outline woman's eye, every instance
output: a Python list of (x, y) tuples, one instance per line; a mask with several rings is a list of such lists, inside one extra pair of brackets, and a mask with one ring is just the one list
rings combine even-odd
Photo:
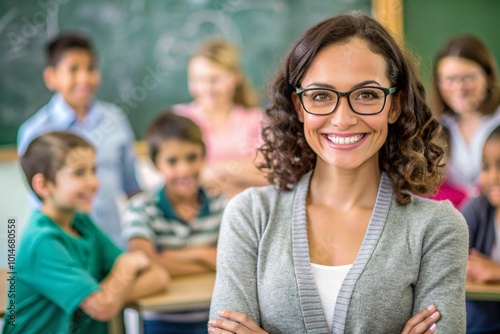
[(330, 93), (325, 91), (314, 91), (316, 92), (311, 92), (309, 98), (316, 101), (320, 101), (329, 100), (332, 98)]
[(167, 164), (170, 166), (175, 166), (178, 160), (177, 158), (170, 158), (168, 159), (167, 160)]
[(378, 97), (378, 95), (376, 92), (368, 90), (364, 90), (366, 91), (362, 91), (357, 94), (357, 98), (364, 100), (375, 99), (379, 98)]

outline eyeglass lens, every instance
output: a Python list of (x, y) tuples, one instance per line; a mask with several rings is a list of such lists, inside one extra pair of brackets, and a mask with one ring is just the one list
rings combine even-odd
[(440, 77), (439, 80), (440, 83), (446, 85), (450, 85), (454, 83), (458, 83), (459, 82), (466, 85), (475, 82), (475, 80), (479, 78), (480, 74), (481, 73), (467, 73), (462, 75), (446, 76)]
[[(352, 91), (348, 96), (351, 108), (356, 112), (362, 114), (374, 114), (380, 112), (384, 107), (386, 95), (383, 90), (373, 87), (363, 87)], [(307, 112), (319, 115), (328, 114), (336, 109), (339, 99), (338, 95), (335, 91), (317, 88), (303, 92), (302, 97), (303, 105)]]

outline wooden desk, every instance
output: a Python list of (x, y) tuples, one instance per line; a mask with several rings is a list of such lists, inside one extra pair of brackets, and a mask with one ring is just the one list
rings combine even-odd
[(208, 273), (182, 276), (173, 278), (168, 290), (159, 294), (152, 295), (147, 297), (141, 298), (134, 303), (128, 306), (140, 311), (180, 311), (201, 308), (209, 308), (215, 281), (215, 273)]
[(139, 299), (134, 303), (128, 305), (125, 307), (134, 309), (138, 312), (139, 318), (139, 333), (143, 334), (143, 320), (141, 314), (144, 311), (158, 311), (160, 312), (192, 310), (196, 309), (209, 308), (212, 296), (213, 289), (215, 281), (215, 272), (210, 273), (181, 276), (173, 278), (168, 290), (164, 292)]
[(485, 301), (500, 301), (500, 283), (491, 284), (480, 284), (468, 281), (466, 283), (466, 299), (470, 300)]

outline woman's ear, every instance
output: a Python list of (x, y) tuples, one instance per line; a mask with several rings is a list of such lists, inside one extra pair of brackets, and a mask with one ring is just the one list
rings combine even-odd
[(44, 175), (40, 173), (36, 173), (33, 177), (31, 181), (31, 186), (34, 191), (39, 197), (44, 198), (48, 197), (50, 193), (49, 184), (47, 183), (49, 183)]
[(393, 100), (392, 103), (391, 108), (389, 111), (388, 118), (388, 122), (389, 124), (393, 124), (398, 120), (400, 116), (402, 111), (401, 106), (400, 94), (396, 94), (398, 95), (395, 95)]
[(304, 112), (299, 96), (294, 92), (293, 92), (291, 97), (294, 105), (297, 116), (300, 122), (304, 123)]
[(44, 82), (47, 88), (51, 91), (55, 91), (56, 89), (55, 70), (56, 69), (52, 66), (48, 66), (44, 69), (43, 76)]

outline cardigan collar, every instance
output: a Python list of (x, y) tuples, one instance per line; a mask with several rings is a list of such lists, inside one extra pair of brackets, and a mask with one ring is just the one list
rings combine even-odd
[[(294, 267), (304, 322), (308, 334), (329, 334), (321, 302), (312, 272), (309, 253), (306, 217), (306, 200), (312, 173), (312, 170), (302, 177), (296, 187), (292, 215), (292, 236)], [(381, 176), (377, 197), (370, 221), (359, 251), (354, 263), (343, 282), (336, 302), (333, 325), (331, 334), (344, 333), (350, 300), (356, 283), (373, 253), (382, 233), (393, 197), (392, 185), (387, 174), (383, 172)]]

